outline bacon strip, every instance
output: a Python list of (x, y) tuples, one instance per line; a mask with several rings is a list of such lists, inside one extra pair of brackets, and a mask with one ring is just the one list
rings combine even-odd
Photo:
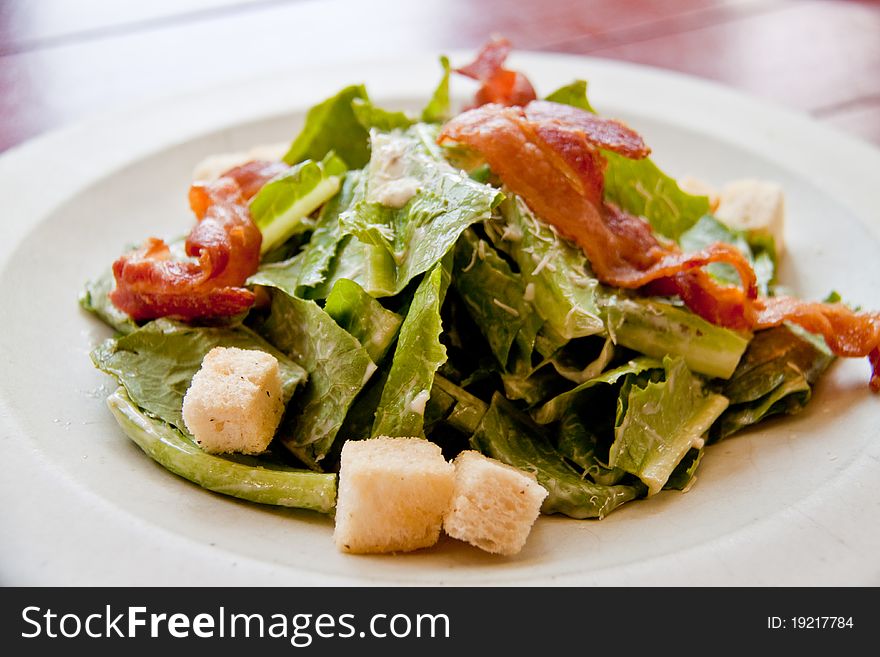
[[(699, 252), (684, 254), (674, 245), (659, 241), (646, 221), (603, 202), (605, 160), (599, 149), (612, 150), (634, 159), (646, 156), (649, 151), (638, 134), (619, 122), (603, 119), (582, 110), (545, 101), (534, 101), (523, 107), (487, 105), (460, 114), (445, 125), (438, 139), (439, 143), (457, 142), (479, 153), (510, 190), (521, 197), (535, 213), (584, 250), (597, 277), (606, 284), (629, 289), (643, 288), (651, 294), (678, 295), (690, 309), (712, 323), (740, 330), (764, 329), (788, 321), (824, 337), (831, 350), (839, 356), (869, 356), (872, 369), (871, 390), (880, 391), (880, 313), (857, 313), (841, 304), (810, 303), (787, 297), (758, 298), (755, 272), (743, 254), (733, 246), (717, 243)], [(740, 287), (721, 285), (702, 269), (714, 261), (731, 264), (742, 278)]]
[(482, 83), (475, 96), (474, 108), (489, 103), (496, 103), (504, 105), (524, 105), (536, 98), (536, 92), (527, 78), (521, 73), (505, 69), (503, 65), (511, 49), (511, 43), (506, 39), (497, 36), (484, 45), (473, 62), (463, 67), (454, 69), (457, 73), (476, 80)]
[(250, 217), (247, 202), (267, 181), (288, 168), (283, 163), (255, 161), (230, 170), (213, 182), (192, 184), (189, 195), (190, 204), (198, 220), (186, 241), (185, 248), (187, 256), (198, 258), (197, 262), (172, 260), (167, 243), (152, 237), (139, 249), (122, 256), (112, 264), (117, 287), (110, 293), (110, 302), (137, 321), (167, 316), (185, 320), (233, 315), (248, 309), (254, 303), (254, 294), (241, 286), (259, 265), (262, 235)]

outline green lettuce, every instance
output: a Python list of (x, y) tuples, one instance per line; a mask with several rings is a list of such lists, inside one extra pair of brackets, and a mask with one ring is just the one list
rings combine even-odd
[[(434, 407), (432, 422), (442, 421), (456, 429), (471, 436), (476, 430), (488, 407), (486, 403), (450, 381), (439, 375), (435, 375), (429, 405)], [(426, 408), (425, 424), (428, 425), (428, 412)]]
[[(656, 232), (675, 240), (711, 210), (708, 197), (688, 194), (680, 189), (675, 179), (667, 175), (649, 158), (634, 160), (610, 151), (602, 151), (608, 163), (605, 173), (605, 200), (632, 214), (646, 218)], [(549, 96), (547, 100), (578, 107), (596, 114), (586, 97), (587, 86), (585, 81), (578, 81), (558, 90)]]
[(609, 466), (619, 468), (638, 477), (648, 488), (648, 495), (656, 494), (666, 483), (672, 473), (690, 449), (703, 447), (705, 433), (728, 406), (728, 399), (721, 395), (708, 392), (701, 381), (689, 371), (684, 359), (666, 357), (663, 362), (666, 377), (660, 381), (648, 381), (642, 384), (639, 378), (633, 377), (625, 382), (620, 394), (614, 441), (609, 451)]
[(663, 366), (660, 362), (650, 357), (638, 357), (620, 366), (605, 372), (553, 398), (534, 412), (532, 417), (540, 424), (546, 424), (560, 420), (570, 411), (578, 408), (588, 396), (591, 389), (600, 384), (613, 385), (627, 375), (636, 374)]
[(313, 301), (299, 299), (276, 289), (272, 295), (271, 312), (261, 328), (264, 335), (279, 349), (301, 364), (309, 374), (308, 382), (303, 392), (296, 397), (288, 409), (278, 433), (283, 445), (309, 467), (318, 469), (319, 463), (330, 450), (352, 402), (375, 371), (376, 366), (358, 340), (337, 324), (335, 320)]
[(372, 432), (373, 436), (424, 436), (424, 418), (425, 408), (430, 396), (436, 371), (446, 359), (446, 350), (439, 340), (442, 329), (440, 311), (450, 279), (451, 262), (446, 258), (435, 266), (422, 280), (415, 293), (401, 328), (390, 371), (375, 417)]
[[(598, 484), (607, 485), (615, 485), (627, 474), (619, 468), (610, 468), (601, 461), (598, 453), (600, 440), (596, 434), (602, 427), (596, 425), (602, 424), (591, 413), (589, 429), (581, 414), (574, 412), (568, 412), (559, 423), (557, 442), (557, 447), (562, 456), (582, 470), (584, 474)], [(613, 424), (613, 417), (609, 417), (609, 429)]]
[(691, 448), (685, 455), (673, 471), (663, 488), (686, 491), (693, 485), (696, 480), (696, 472), (701, 462), (705, 452), (705, 448)]
[(665, 174), (648, 158), (633, 160), (613, 152), (602, 151), (608, 163), (605, 174), (605, 199), (631, 214), (646, 218), (656, 232), (675, 241), (711, 209), (707, 197), (688, 194), (680, 189), (675, 179)]
[(283, 159), (287, 164), (294, 165), (306, 160), (320, 161), (333, 151), (351, 168), (358, 169), (364, 166), (369, 159), (368, 131), (360, 124), (351, 103), (356, 99), (368, 100), (367, 92), (362, 85), (354, 85), (345, 88), (335, 95), (314, 106), (308, 111), (304, 126)]
[(120, 333), (127, 334), (137, 330), (138, 326), (128, 314), (118, 309), (110, 300), (108, 295), (113, 290), (115, 283), (112, 271), (108, 270), (104, 275), (87, 282), (79, 297), (80, 306), (85, 310), (94, 314), (105, 323)]
[[(377, 247), (367, 255), (367, 268), (373, 280), (385, 279), (387, 283), (386, 295), (398, 294), (415, 277), (429, 270), (449, 251), (465, 228), (474, 223), (486, 219), (503, 196), (494, 188), (476, 182), (452, 168), (435, 149), (436, 127), (419, 124), (405, 132), (383, 133), (372, 131), (371, 136), (373, 154), (367, 172), (364, 195), (341, 219), (344, 229), (366, 244)], [(388, 207), (373, 199), (377, 189), (388, 182), (389, 171), (393, 171), (392, 179), (411, 178), (418, 186), (417, 192), (400, 208)]]
[(572, 83), (564, 86), (558, 89), (547, 96), (545, 100), (580, 108), (595, 114), (595, 110), (588, 101), (587, 92), (588, 83), (584, 80), (577, 80)]
[(834, 360), (834, 356), (822, 340), (793, 325), (783, 325), (756, 333), (734, 374), (725, 384), (721, 392), (730, 399), (731, 405), (713, 427), (711, 437), (716, 440), (726, 437), (769, 416), (777, 414), (794, 414), (803, 409), (810, 399), (813, 385)]
[(520, 275), (512, 271), (508, 264), (489, 243), (479, 238), (472, 230), (468, 229), (457, 242), (454, 253), (453, 283), (466, 307), (488, 343), (499, 364), (503, 367), (507, 365), (511, 348), (515, 341), (521, 354), (530, 355), (533, 351), (535, 340), (543, 322), (530, 303), (523, 299), (524, 285)]
[[(729, 244), (736, 247), (748, 260), (756, 273), (759, 292), (763, 295), (767, 295), (775, 278), (775, 249), (772, 237), (760, 237), (754, 250), (745, 232), (733, 230), (709, 214), (699, 219), (697, 223), (680, 236), (679, 243), (683, 251), (688, 252), (698, 251), (718, 242)], [(725, 263), (712, 263), (706, 269), (714, 278), (728, 285), (741, 286), (741, 278), (732, 265)]]
[(442, 123), (451, 118), (451, 106), (449, 92), (450, 64), (448, 57), (442, 56), (440, 62), (443, 69), (443, 74), (440, 82), (433, 93), (429, 102), (423, 110), (421, 114), (421, 120), (427, 123)]
[(355, 282), (345, 279), (338, 279), (326, 300), (324, 310), (343, 328), (358, 340), (375, 364), (379, 364), (397, 336), (402, 320), (400, 316), (386, 309), (377, 301), (369, 295)]
[(400, 111), (391, 111), (380, 108), (367, 99), (355, 98), (351, 103), (353, 111), (358, 122), (368, 131), (373, 128), (383, 131), (390, 131), (396, 129), (406, 129), (416, 122), (405, 113)]
[(339, 191), (341, 178), (346, 172), (346, 165), (332, 153), (319, 162), (308, 160), (298, 163), (282, 175), (268, 182), (250, 202), (250, 212), (263, 237), (260, 252), (265, 253), (281, 244), (294, 235), (314, 228), (314, 222), (309, 216)]
[(565, 462), (563, 456), (540, 430), (519, 414), (503, 396), (496, 394), (471, 439), (471, 446), (482, 453), (525, 471), (533, 473), (541, 485), (549, 492), (542, 506), (542, 512), (546, 514), (561, 513), (574, 518), (602, 518), (622, 504), (639, 496), (639, 487), (624, 485), (602, 485), (589, 481)]
[(168, 319), (158, 319), (127, 335), (105, 341), (92, 352), (92, 359), (96, 367), (114, 376), (125, 389), (129, 398), (147, 413), (187, 432), (182, 416), (183, 398), (207, 353), (215, 347), (234, 347), (268, 352), (279, 361), (284, 403), (289, 402), (298, 386), (306, 382), (306, 372), (300, 366), (252, 331), (244, 327), (230, 328), (194, 327)]
[(616, 343), (655, 358), (661, 358), (667, 355), (683, 357), (690, 370), (713, 377), (730, 378), (749, 343), (750, 336), (712, 324), (685, 308), (660, 301), (607, 294), (602, 300), (602, 305), (608, 332)]
[(121, 387), (107, 399), (108, 406), (122, 429), (148, 456), (170, 471), (211, 491), (258, 503), (309, 509), (324, 513), (333, 512), (336, 496), (336, 476), (299, 470), (276, 465), (269, 467), (257, 463), (257, 459), (250, 459), (248, 463), (237, 462), (225, 457), (208, 454), (201, 449), (185, 434), (143, 412)]
[(518, 265), (525, 288), (525, 300), (530, 301), (551, 329), (565, 340), (604, 332), (596, 301), (598, 282), (592, 275), (583, 252), (577, 247), (560, 237), (546, 225), (537, 220), (521, 199), (513, 197), (502, 202), (501, 209), (507, 224), (500, 228), (492, 223), (490, 235), (496, 247), (507, 252)]

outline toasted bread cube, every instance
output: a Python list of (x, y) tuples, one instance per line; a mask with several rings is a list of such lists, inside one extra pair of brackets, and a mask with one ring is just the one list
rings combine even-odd
[(774, 238), (777, 255), (781, 257), (784, 251), (784, 223), (785, 219), (784, 196), (782, 189), (777, 183), (747, 179), (730, 182), (722, 189), (715, 214), (717, 218), (732, 228), (744, 231), (754, 235), (768, 235)]
[(255, 454), (265, 451), (274, 436), (284, 410), (281, 380), (277, 359), (270, 354), (257, 350), (218, 347), (211, 350), (203, 359), (201, 368), (195, 375), (183, 401), (183, 417), (187, 428), (205, 451), (212, 453), (238, 452), (248, 454)]
[(337, 548), (344, 552), (358, 553), (406, 552), (434, 545), (438, 541), (444, 514), (448, 507), (453, 490), (454, 468), (444, 458), (438, 445), (421, 438), (398, 438), (381, 437), (367, 440), (345, 442), (341, 453), (334, 538)]
[(488, 552), (505, 555), (514, 555), (522, 549), (534, 523), (540, 512), (540, 507), (548, 493), (536, 480), (533, 475), (485, 456), (475, 451), (464, 451), (454, 460), (455, 474), (455, 484), (452, 501), (444, 520), (444, 529), (448, 535), (467, 542)]

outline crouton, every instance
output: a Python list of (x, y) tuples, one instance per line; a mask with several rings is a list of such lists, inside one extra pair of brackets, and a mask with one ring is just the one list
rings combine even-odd
[(744, 231), (752, 235), (770, 235), (774, 240), (777, 255), (781, 256), (784, 251), (784, 196), (781, 186), (771, 182), (745, 179), (731, 182), (722, 189), (715, 215), (720, 220), (732, 228)]
[(183, 417), (186, 426), (202, 449), (211, 453), (238, 452), (248, 454), (256, 454), (265, 451), (273, 437), (284, 410), (281, 381), (277, 358), (263, 351), (216, 347), (203, 358), (201, 369), (195, 375), (183, 401)]
[(540, 507), (548, 493), (535, 479), (533, 475), (485, 456), (475, 451), (463, 451), (453, 462), (455, 469), (455, 485), (451, 504), (444, 520), (444, 530), (449, 536), (462, 540), (491, 553), (513, 556), (521, 550), (540, 511)]
[(209, 156), (200, 161), (194, 168), (192, 175), (193, 181), (209, 181), (217, 179), (224, 173), (233, 168), (254, 160), (280, 161), (290, 147), (289, 141), (275, 144), (268, 144), (256, 146), (247, 151), (217, 154)]
[(342, 448), (338, 485), (334, 540), (340, 551), (352, 553), (406, 552), (434, 545), (438, 540), (444, 515), (450, 502), (455, 474), (453, 466), (445, 460), (438, 445), (421, 438), (398, 438), (381, 437), (367, 440), (346, 442)]

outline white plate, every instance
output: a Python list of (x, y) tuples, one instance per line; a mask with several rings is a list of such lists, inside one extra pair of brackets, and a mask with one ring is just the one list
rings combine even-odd
[[(185, 199), (190, 169), (202, 156), (293, 137), (305, 108), (349, 82), (366, 81), (374, 98), (386, 104), (416, 107), (424, 101), (439, 76), (434, 56), (373, 64), (359, 63), (225, 88), (102, 117), (39, 139), (0, 157), (0, 196), (3, 200), (3, 239), (0, 243), (0, 305), (3, 309), (0, 391), (2, 475), (0, 483), (0, 578), (3, 584), (234, 584), (238, 585), (353, 584), (600, 584), (843, 585), (880, 584), (880, 399), (868, 393), (865, 360), (838, 361), (803, 414), (767, 424), (708, 449), (695, 487), (686, 494), (669, 492), (624, 506), (600, 522), (541, 517), (524, 551), (513, 559), (494, 558), (448, 539), (432, 550), (401, 556), (353, 557), (334, 551), (331, 520), (315, 514), (256, 506), (207, 492), (159, 468), (123, 436), (104, 404), (111, 382), (91, 366), (87, 352), (111, 332), (77, 307), (76, 298), (83, 281), (105, 269), (124, 245), (154, 234), (180, 234), (192, 224)], [(748, 176), (778, 180), (787, 192), (789, 253), (782, 278), (806, 297), (821, 297), (834, 288), (852, 302), (877, 308), (880, 277), (879, 151), (807, 119), (701, 81), (659, 71), (591, 59), (519, 53), (510, 65), (527, 73), (543, 93), (579, 77), (589, 78), (592, 102), (606, 115), (624, 118), (644, 134), (659, 163), (674, 174), (693, 173), (714, 182)]]

